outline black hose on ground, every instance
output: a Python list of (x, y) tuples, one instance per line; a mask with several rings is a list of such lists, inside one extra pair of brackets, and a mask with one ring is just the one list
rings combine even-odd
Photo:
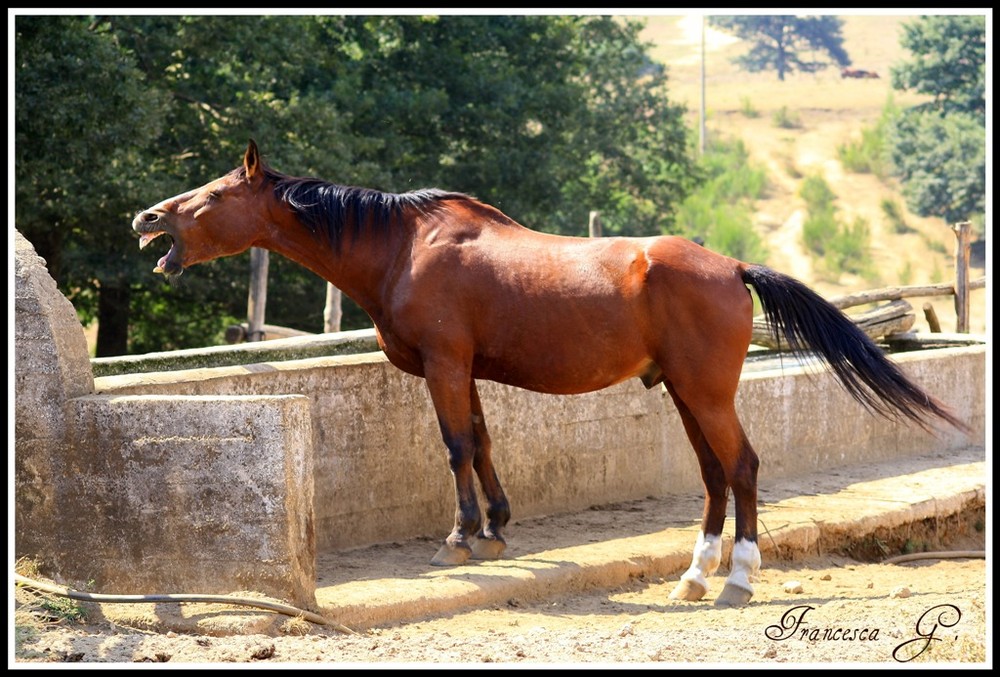
[(882, 564), (895, 564), (912, 561), (927, 559), (951, 559), (955, 558), (984, 559), (986, 556), (985, 551), (945, 551), (914, 553), (906, 554), (897, 556), (884, 560)]

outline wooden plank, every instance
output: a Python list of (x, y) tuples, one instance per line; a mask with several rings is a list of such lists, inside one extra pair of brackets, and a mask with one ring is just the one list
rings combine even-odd
[[(868, 336), (874, 340), (896, 333), (906, 332), (912, 327), (916, 319), (911, 305), (906, 300), (897, 299), (888, 303), (868, 311), (849, 316), (852, 321)], [(775, 340), (773, 331), (762, 316), (756, 316), (753, 321), (752, 344), (774, 349), (786, 350), (790, 349), (782, 336), (779, 342)]]

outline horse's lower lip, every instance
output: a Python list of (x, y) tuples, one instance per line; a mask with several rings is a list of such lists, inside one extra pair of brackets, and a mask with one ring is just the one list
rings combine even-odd
[(175, 260), (175, 247), (172, 245), (167, 254), (159, 259), (156, 268), (152, 271), (155, 273), (162, 273), (168, 276), (173, 276), (180, 275), (184, 269), (183, 265)]

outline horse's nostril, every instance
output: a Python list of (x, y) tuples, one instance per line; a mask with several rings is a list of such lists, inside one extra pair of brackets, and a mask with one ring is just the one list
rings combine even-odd
[(149, 223), (157, 221), (160, 217), (155, 213), (149, 212), (145, 212), (142, 217), (145, 222)]

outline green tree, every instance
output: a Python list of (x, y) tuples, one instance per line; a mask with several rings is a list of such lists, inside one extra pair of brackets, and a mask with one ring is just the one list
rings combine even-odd
[[(750, 72), (776, 70), (779, 80), (784, 80), (786, 73), (796, 72), (811, 73), (828, 67), (831, 61), (840, 67), (850, 65), (851, 61), (843, 46), (841, 31), (843, 21), (835, 16), (749, 15), (745, 16), (709, 16), (709, 23), (750, 43), (751, 47), (748, 53), (734, 59), (735, 63)], [(813, 59), (815, 53), (825, 54), (829, 60)]]
[(152, 189), (144, 180), (142, 149), (160, 132), (162, 99), (147, 89), (132, 57), (88, 18), (67, 16), (20, 16), (15, 19), (15, 224), (45, 260), (51, 273), (86, 319), (99, 315), (103, 331), (98, 341), (98, 354), (125, 352), (127, 319), (131, 285), (139, 278), (130, 258), (132, 241), (120, 231), (132, 211), (134, 194)]
[(944, 115), (931, 111), (914, 110), (903, 114), (897, 121), (890, 135), (891, 158), (896, 174), (902, 182), (902, 191), (910, 209), (922, 216), (938, 216), (950, 224), (970, 219), (985, 211), (986, 176), (986, 128), (974, 114), (956, 112)]
[(901, 180), (908, 207), (921, 216), (939, 216), (949, 223), (978, 218), (985, 210), (986, 180), (985, 78), (986, 58), (985, 16), (926, 16), (904, 25), (900, 44), (911, 52), (912, 58), (894, 67), (890, 72), (894, 89), (910, 89), (934, 97), (929, 101), (907, 110), (898, 116), (890, 133), (890, 156), (895, 173)]
[(985, 123), (986, 41), (984, 16), (925, 16), (904, 25), (900, 45), (911, 52), (911, 59), (891, 68), (892, 86), (899, 90), (911, 90), (935, 97), (928, 103), (920, 106), (920, 110), (934, 110), (940, 113), (962, 112), (972, 114)]
[(589, 210), (600, 209), (607, 233), (657, 233), (667, 228), (675, 203), (688, 192), (696, 174), (682, 107), (672, 104), (666, 96), (666, 76), (661, 72), (647, 73), (646, 47), (638, 39), (641, 24), (606, 17), (554, 16), (427, 16), (423, 17), (371, 17), (354, 20), (358, 51), (366, 57), (352, 64), (350, 79), (359, 85), (346, 91), (340, 106), (351, 111), (351, 130), (357, 137), (378, 140), (360, 154), (366, 164), (384, 169), (373, 184), (388, 190), (406, 190), (432, 184), (469, 193), (500, 208), (530, 228), (585, 235)]

